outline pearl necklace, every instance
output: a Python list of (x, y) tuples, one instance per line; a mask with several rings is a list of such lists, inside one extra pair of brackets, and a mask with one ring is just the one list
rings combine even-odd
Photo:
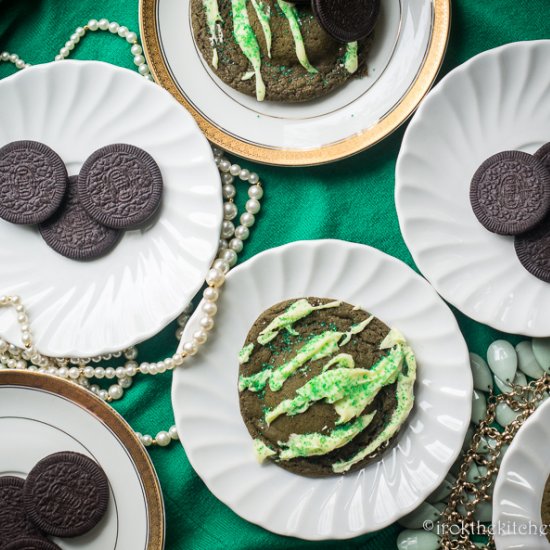
[[(163, 360), (153, 363), (136, 361), (138, 352), (135, 346), (116, 352), (88, 358), (54, 358), (43, 355), (35, 348), (28, 315), (19, 296), (0, 296), (0, 307), (12, 307), (15, 311), (20, 328), (23, 349), (0, 338), (0, 369), (26, 370), (55, 376), (72, 381), (91, 391), (104, 401), (111, 402), (122, 398), (125, 390), (131, 387), (135, 376), (139, 374), (157, 375), (181, 366), (188, 358), (196, 354), (200, 346), (206, 343), (209, 332), (214, 328), (214, 318), (217, 312), (217, 301), (227, 273), (237, 262), (237, 256), (242, 250), (261, 207), (260, 201), (263, 196), (263, 190), (258, 175), (230, 162), (217, 147), (213, 147), (214, 158), (221, 175), (223, 199), (223, 220), (217, 256), (206, 276), (206, 287), (203, 292), (202, 315), (199, 322), (200, 328), (194, 332), (190, 340), (182, 343), (181, 351)], [(124, 38), (132, 45), (131, 50), (138, 72), (148, 80), (153, 80), (136, 34), (115, 22), (110, 22), (106, 19), (92, 19), (83, 27), (78, 27), (56, 57), (55, 61), (66, 59), (87, 31), (105, 30)], [(147, 447), (154, 445), (165, 447), (178, 438), (176, 426), (171, 426), (168, 431), (160, 430), (155, 437), (135, 432), (143, 445)], [(236, 194), (235, 177), (250, 184), (245, 210), (239, 218), (241, 224), (236, 227), (233, 221), (238, 215), (238, 209), (234, 201)], [(0, 54), (0, 61), (13, 63), (18, 70), (31, 66), (16, 55), (5, 51)], [(177, 340), (181, 340), (184, 328), (194, 308), (191, 302), (178, 318)], [(124, 364), (117, 367), (92, 366), (104, 360), (118, 359), (124, 357)], [(90, 383), (94, 379), (117, 380), (107, 389), (103, 389), (97, 384)]]

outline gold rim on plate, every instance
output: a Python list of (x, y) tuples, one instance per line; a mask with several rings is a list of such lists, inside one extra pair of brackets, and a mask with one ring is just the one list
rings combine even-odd
[(149, 535), (147, 543), (147, 550), (164, 550), (164, 530), (165, 523), (163, 499), (159, 483), (152, 463), (148, 454), (131, 428), (116, 411), (90, 392), (68, 381), (51, 376), (32, 372), (14, 371), (0, 371), (0, 386), (14, 386), (38, 389), (60, 396), (84, 408), (111, 430), (125, 447), (139, 474), (142, 483), (147, 505), (147, 511), (149, 526)]
[(302, 166), (322, 164), (349, 157), (374, 145), (389, 135), (408, 119), (431, 88), (440, 69), (444, 58), (449, 36), (451, 15), (451, 0), (433, 0), (434, 14), (430, 43), (421, 68), (409, 90), (389, 114), (381, 119), (376, 125), (344, 140), (318, 148), (306, 150), (278, 149), (252, 144), (228, 134), (213, 124), (191, 105), (182, 93), (171, 75), (161, 49), (157, 16), (157, 7), (160, 0), (140, 0), (139, 9), (140, 31), (146, 57), (155, 80), (175, 97), (192, 115), (209, 141), (225, 150), (250, 160), (267, 164), (289, 166)]

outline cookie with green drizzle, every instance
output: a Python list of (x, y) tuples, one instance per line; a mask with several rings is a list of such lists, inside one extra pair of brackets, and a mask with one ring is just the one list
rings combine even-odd
[(373, 461), (392, 443), (413, 407), (416, 363), (413, 351), (401, 334), (361, 308), (336, 300), (310, 297), (290, 300), (275, 305), (260, 315), (251, 329), (239, 354), (239, 388), (241, 413), (253, 441), (253, 449), (260, 463), (269, 458), (280, 466), (297, 474), (316, 477), (347, 473), (360, 468)]
[(313, 14), (310, 5), (298, 5), (282, 0), (191, 0), (192, 25), (196, 43), (202, 55), (221, 80), (236, 90), (256, 97), (259, 101), (268, 100), (287, 102), (302, 102), (321, 97), (340, 87), (352, 78), (367, 74), (366, 59), (372, 40), (372, 35), (360, 42), (341, 43), (330, 37), (323, 29)]

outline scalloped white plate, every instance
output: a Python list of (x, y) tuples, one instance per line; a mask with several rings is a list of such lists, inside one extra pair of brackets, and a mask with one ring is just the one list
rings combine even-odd
[(471, 179), (478, 166), (492, 154), (508, 149), (517, 149), (532, 153), (550, 139), (550, 74), (548, 70), (550, 55), (550, 40), (511, 44), (480, 54), (453, 71), (438, 84), (425, 100), (407, 129), (397, 163), (395, 197), (401, 230), (407, 245), (418, 267), (444, 299), (475, 320), (505, 332), (541, 337), (550, 335), (550, 285), (537, 279), (522, 267), (514, 251), (513, 238), (490, 233), (479, 224), (470, 206), (469, 189)]
[[(89, 262), (72, 261), (58, 254), (45, 244), (36, 227), (16, 225), (0, 220), (0, 294), (19, 294), (28, 309), (37, 346), (41, 352), (54, 356), (89, 356), (125, 348), (154, 335), (179, 314), (200, 287), (217, 249), (222, 215), (221, 185), (210, 147), (191, 116), (168, 92), (131, 71), (100, 62), (64, 61), (29, 68), (0, 82), (0, 147), (13, 140), (30, 139), (44, 142), (55, 150), (65, 162), (70, 174), (76, 174), (86, 158), (98, 148), (116, 142), (130, 143), (148, 151), (160, 166), (164, 182), (164, 194), (160, 212), (154, 224), (139, 230), (126, 232), (116, 248), (106, 256)], [(14, 343), (20, 343), (20, 336), (13, 312), (0, 309), (0, 333)]]
[(550, 544), (541, 530), (542, 525), (541, 508), (544, 488), (550, 475), (550, 400), (547, 400), (525, 423), (518, 432), (505, 455), (500, 468), (493, 497), (493, 523), (495, 527), (495, 540), (498, 550), (516, 549), (535, 550), (550, 550)]
[[(230, 273), (219, 303), (217, 325), (207, 345), (194, 359), (189, 368), (177, 370), (174, 376), (172, 398), (179, 435), (191, 464), (213, 493), (240, 516), (276, 533), (313, 540), (350, 538), (385, 527), (418, 506), (440, 483), (459, 452), (470, 419), (472, 381), (466, 345), (453, 315), (427, 282), (403, 263), (368, 246), (333, 240), (298, 242), (263, 252)], [(281, 300), (305, 295), (313, 295), (341, 299), (368, 309), (390, 325), (401, 329), (416, 352), (419, 364), (415, 407), (399, 436), (398, 444), (376, 463), (348, 476), (312, 479), (292, 474), (272, 463), (260, 466), (254, 458), (251, 439), (239, 412), (238, 381), (238, 353), (251, 326), (261, 312)], [(189, 321), (185, 333), (186, 338), (197, 328), (199, 316), (197, 312)]]

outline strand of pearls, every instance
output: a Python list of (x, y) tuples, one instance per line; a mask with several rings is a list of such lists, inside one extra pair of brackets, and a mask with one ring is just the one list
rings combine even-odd
[(31, 65), (24, 61), (16, 54), (10, 53), (6, 51), (0, 52), (0, 62), (8, 62), (14, 64), (17, 69), (20, 70), (28, 67)]
[[(136, 361), (138, 354), (137, 348), (133, 346), (125, 350), (89, 358), (54, 358), (43, 355), (35, 347), (27, 312), (18, 296), (0, 296), (0, 307), (12, 307), (15, 311), (24, 348), (20, 348), (0, 338), (0, 369), (26, 370), (60, 377), (74, 382), (88, 389), (106, 402), (116, 401), (122, 398), (125, 390), (131, 387), (135, 376), (139, 374), (150, 375), (161, 374), (182, 365), (188, 358), (196, 354), (200, 346), (206, 343), (209, 333), (214, 327), (214, 318), (217, 312), (217, 302), (227, 273), (237, 262), (237, 256), (243, 249), (260, 208), (260, 201), (263, 196), (263, 190), (258, 175), (229, 162), (220, 149), (213, 147), (215, 161), (221, 174), (224, 200), (223, 211), (224, 215), (217, 256), (206, 277), (207, 286), (203, 292), (204, 303), (202, 307), (199, 329), (193, 333), (191, 339), (183, 343), (182, 350), (163, 360), (153, 363)], [(159, 431), (155, 437), (148, 434), (137, 434), (143, 444), (147, 447), (154, 445), (165, 447), (178, 438), (176, 427), (172, 425), (169, 430)], [(236, 194), (234, 183), (236, 177), (249, 184), (245, 210), (239, 218), (240, 223), (236, 228), (233, 220), (238, 217), (238, 208), (234, 201)], [(178, 318), (177, 338), (181, 341), (184, 328), (194, 308), (191, 302)], [(124, 364), (116, 367), (103, 367), (96, 364), (104, 360), (118, 359), (124, 357)], [(103, 389), (97, 384), (90, 383), (94, 380), (114, 380), (108, 389)]]

